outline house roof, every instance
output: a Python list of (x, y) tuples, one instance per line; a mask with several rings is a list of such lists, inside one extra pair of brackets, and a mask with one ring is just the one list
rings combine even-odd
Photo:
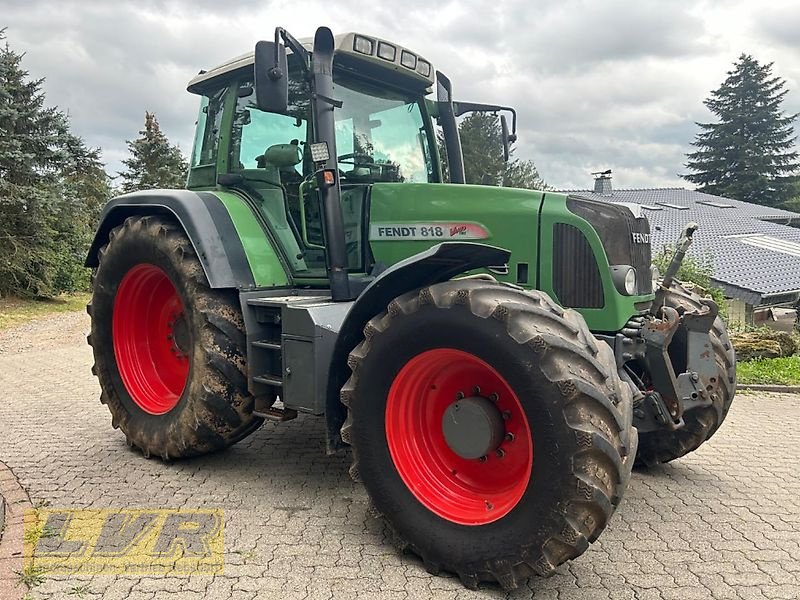
[(650, 223), (653, 252), (658, 252), (664, 245), (676, 242), (684, 226), (692, 220), (700, 225), (688, 255), (711, 261), (713, 268), (712, 280), (724, 290), (727, 295), (755, 305), (784, 301), (792, 294), (800, 293), (800, 215), (789, 211), (752, 204), (681, 188), (657, 188), (653, 189), (626, 189), (614, 190), (609, 194), (601, 194), (588, 190), (570, 190), (571, 195), (594, 200), (636, 203), (641, 205)]

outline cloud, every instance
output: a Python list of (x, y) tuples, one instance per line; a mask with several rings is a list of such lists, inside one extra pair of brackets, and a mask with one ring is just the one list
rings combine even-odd
[(687, 3), (656, 0), (610, 0), (600, 3), (587, 0), (466, 0), (435, 3), (410, 0), (398, 4), (343, 0), (333, 5), (321, 0), (307, 0), (299, 10), (296, 1), (243, 0), (228, 4), (210, 0), (116, 0), (31, 0), (4, 3), (0, 26), (8, 25), (7, 38), (13, 49), (26, 52), (24, 64), (33, 77), (46, 77), (47, 101), (69, 112), (75, 132), (102, 149), (110, 171), (118, 171), (127, 151), (124, 140), (136, 138), (147, 110), (155, 112), (166, 134), (189, 154), (198, 99), (185, 91), (187, 81), (202, 68), (208, 68), (251, 49), (258, 39), (270, 39), (275, 25), (283, 25), (299, 37), (311, 36), (316, 25), (325, 23), (336, 32), (357, 30), (394, 40), (420, 52), (453, 79), (457, 97), (467, 100), (511, 104), (519, 110), (519, 141), (516, 157), (534, 160), (546, 181), (559, 187), (589, 186), (593, 169), (612, 167), (617, 187), (685, 185), (676, 175), (684, 171), (685, 154), (696, 131), (694, 122), (710, 119), (701, 101), (720, 83), (736, 57), (745, 50), (764, 62), (775, 61), (775, 73), (786, 78), (789, 90), (785, 106), (788, 113), (800, 111), (800, 64), (796, 59), (800, 44), (792, 27), (800, 18), (800, 8), (791, 0), (774, 0), (766, 5), (739, 0)]

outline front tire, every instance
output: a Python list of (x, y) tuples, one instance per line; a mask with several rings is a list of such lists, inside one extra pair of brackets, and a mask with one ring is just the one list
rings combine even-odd
[[(595, 340), (578, 312), (562, 309), (541, 292), (525, 292), (505, 285), (475, 280), (454, 280), (400, 296), (366, 326), (364, 341), (351, 353), (349, 363), (353, 373), (340, 395), (349, 412), (341, 437), (353, 447), (354, 462), (350, 472), (365, 485), (377, 514), (382, 515), (401, 544), (421, 556), (429, 571), (455, 571), (467, 587), (474, 588), (482, 581), (496, 581), (511, 590), (531, 574), (551, 575), (558, 565), (583, 553), (604, 529), (627, 487), (638, 438), (632, 424), (631, 389), (619, 379), (610, 347)], [(483, 425), (449, 440), (443, 419), (453, 417), (454, 404), (469, 403), (480, 423), (491, 422), (487, 430)], [(502, 416), (499, 435), (490, 432), (497, 423), (492, 404)], [(473, 458), (483, 443), (488, 443), (486, 456)]]
[(211, 289), (197, 256), (183, 230), (169, 219), (153, 216), (135, 216), (111, 231), (108, 244), (99, 251), (99, 264), (93, 278), (93, 296), (88, 311), (91, 316), (91, 333), (88, 339), (95, 357), (93, 371), (101, 385), (101, 402), (107, 405), (112, 415), (112, 425), (125, 433), (128, 444), (140, 448), (145, 456), (156, 455), (166, 460), (204, 454), (229, 446), (257, 429), (263, 420), (253, 415), (254, 399), (247, 391), (245, 334), (243, 320), (235, 291)]

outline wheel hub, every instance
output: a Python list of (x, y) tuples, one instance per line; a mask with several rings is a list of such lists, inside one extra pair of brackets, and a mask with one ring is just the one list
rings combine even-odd
[(184, 313), (179, 313), (169, 324), (170, 333), (167, 338), (171, 340), (174, 352), (179, 358), (187, 357), (191, 346), (189, 330), (187, 321)]
[(469, 459), (478, 459), (485, 456), (494, 451), (499, 447), (505, 436), (505, 430), (502, 414), (495, 404), (486, 398), (478, 396), (473, 396), (454, 401), (445, 411), (442, 420), (442, 427), (445, 441), (451, 450), (462, 458)]

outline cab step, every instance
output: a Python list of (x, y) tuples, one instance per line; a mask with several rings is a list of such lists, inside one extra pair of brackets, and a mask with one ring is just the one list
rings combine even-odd
[(266, 397), (262, 396), (255, 399), (255, 406), (253, 412), (254, 415), (274, 422), (282, 422), (294, 419), (298, 414), (296, 410), (283, 407), (281, 402), (278, 403), (280, 408), (272, 404), (273, 400), (271, 397)]
[(253, 380), (259, 383), (275, 387), (282, 387), (283, 383), (281, 378), (273, 375), (267, 374), (255, 376), (254, 375)]
[(253, 415), (275, 422), (283, 422), (295, 419), (298, 415), (298, 411), (291, 409), (283, 409), (271, 407), (263, 410), (254, 410)]

